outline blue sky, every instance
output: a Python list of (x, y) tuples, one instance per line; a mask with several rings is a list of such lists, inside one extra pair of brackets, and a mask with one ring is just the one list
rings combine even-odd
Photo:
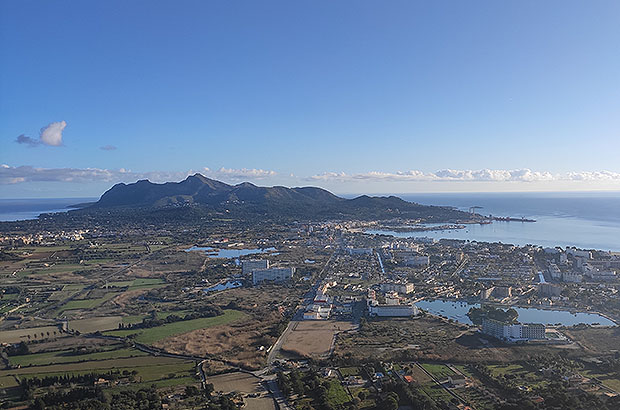
[(96, 196), (116, 182), (147, 178), (157, 181), (181, 179), (194, 171), (233, 183), (248, 180), (259, 184), (319, 185), (340, 193), (375, 192), (620, 189), (620, 3), (616, 1), (444, 1), (107, 1), (103, 2), (5, 0), (0, 5), (0, 197)]

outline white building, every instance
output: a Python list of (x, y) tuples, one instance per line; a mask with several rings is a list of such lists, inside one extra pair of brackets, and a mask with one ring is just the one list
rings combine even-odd
[(290, 267), (284, 267), (280, 268), (259, 269), (252, 272), (253, 285), (257, 285), (261, 283), (266, 281), (278, 283), (282, 283), (290, 281), (292, 279), (295, 269), (296, 268)]
[(386, 317), (406, 317), (418, 315), (419, 311), (415, 305), (375, 305), (369, 305), (369, 316)]
[(543, 340), (547, 337), (545, 335), (546, 329), (545, 324), (523, 324), (517, 323), (515, 324), (507, 323), (491, 319), (483, 319), (482, 328), (482, 332), (498, 339), (514, 342), (516, 341)]
[(269, 261), (265, 259), (253, 259), (249, 260), (242, 260), (241, 265), (242, 263), (242, 274), (251, 274), (254, 270), (267, 269), (269, 268)]
[(411, 283), (382, 283), (380, 286), (380, 290), (383, 292), (396, 292), (400, 294), (408, 294), (414, 292), (414, 285)]

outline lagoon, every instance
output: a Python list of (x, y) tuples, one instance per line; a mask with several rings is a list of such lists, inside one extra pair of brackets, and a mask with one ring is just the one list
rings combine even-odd
[(204, 252), (208, 257), (213, 258), (226, 258), (230, 259), (234, 258), (238, 258), (242, 256), (256, 254), (262, 254), (276, 251), (276, 249), (272, 247), (268, 248), (244, 249), (218, 249), (210, 247), (204, 247), (192, 246), (191, 248), (184, 250), (187, 252), (193, 251), (197, 251)]
[[(568, 311), (531, 308), (513, 307), (519, 314), (518, 320), (522, 323), (541, 323), (549, 325), (553, 325), (559, 323), (565, 326), (570, 326), (582, 323), (585, 324), (597, 324), (609, 326), (617, 325), (614, 322), (596, 313), (587, 313), (583, 312), (573, 313)], [(473, 304), (462, 301), (458, 301), (438, 300), (425, 300), (415, 303), (418, 307), (433, 314), (444, 316), (464, 324), (473, 325), (467, 314), (472, 307), (480, 307), (480, 304)]]

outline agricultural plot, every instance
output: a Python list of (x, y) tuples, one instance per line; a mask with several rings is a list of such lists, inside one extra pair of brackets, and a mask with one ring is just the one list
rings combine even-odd
[(118, 295), (119, 294), (114, 292), (110, 292), (99, 298), (86, 299), (72, 300), (68, 302), (58, 309), (57, 314), (59, 315), (63, 312), (71, 310), (88, 309), (92, 309), (99, 306), (105, 302), (109, 300)]
[(107, 287), (127, 288), (127, 290), (143, 289), (147, 289), (161, 287), (166, 284), (163, 279), (157, 278), (139, 278), (134, 280), (126, 281), (120, 281), (108, 282)]
[(223, 314), (219, 316), (207, 318), (201, 318), (189, 320), (170, 323), (164, 325), (146, 329), (134, 329), (111, 331), (105, 333), (109, 335), (125, 337), (134, 335), (136, 341), (145, 344), (152, 344), (172, 336), (189, 332), (196, 330), (225, 324), (242, 318), (244, 314), (236, 310), (224, 310)]
[(103, 331), (117, 329), (119, 324), (119, 323), (123, 323), (123, 318), (120, 316), (109, 316), (105, 317), (95, 317), (86, 319), (72, 320), (69, 321), (69, 328), (75, 330), (79, 331), (81, 333), (90, 333), (98, 331)]
[(54, 333), (58, 334), (60, 329), (56, 326), (41, 326), (43, 327), (25, 328), (26, 329), (8, 330), (0, 331), (0, 343), (18, 343), (22, 341), (35, 340), (44, 340), (54, 336)]
[(76, 363), (80, 362), (106, 360), (114, 358), (126, 358), (131, 357), (146, 356), (147, 354), (139, 350), (128, 348), (117, 348), (94, 353), (80, 354), (76, 354), (70, 350), (57, 351), (15, 356), (9, 357), (9, 363), (13, 366), (39, 366), (66, 363)]
[(456, 375), (453, 371), (445, 365), (441, 364), (422, 364), (421, 366), (438, 380), (440, 381), (444, 380), (450, 376)]
[[(37, 376), (52, 374), (80, 374), (89, 373), (95, 371), (105, 371), (121, 369), (127, 369), (131, 370), (141, 368), (142, 374), (146, 380), (150, 380), (156, 375), (160, 375), (171, 373), (180, 366), (187, 369), (186, 363), (193, 367), (193, 362), (174, 358), (162, 357), (136, 356), (138, 357), (118, 358), (103, 360), (86, 361), (75, 363), (67, 363), (39, 366), (23, 367), (18, 369), (0, 370), (0, 377), (13, 375), (24, 376)], [(167, 373), (162, 372), (169, 370)]]
[(290, 353), (304, 357), (315, 356), (326, 356), (329, 352), (336, 333), (349, 330), (354, 326), (349, 322), (319, 321), (302, 321), (296, 323), (292, 331), (286, 336), (281, 349), (283, 353)]

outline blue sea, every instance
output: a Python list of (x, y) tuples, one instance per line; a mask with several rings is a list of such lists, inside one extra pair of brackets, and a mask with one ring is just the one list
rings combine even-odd
[(589, 249), (620, 251), (620, 192), (565, 192), (561, 193), (469, 193), (447, 194), (400, 194), (401, 198), (427, 205), (437, 205), (452, 206), (465, 211), (474, 206), (481, 206), (475, 211), (483, 215), (522, 217), (537, 220), (533, 223), (521, 222), (501, 222), (497, 221), (487, 225), (468, 225), (466, 229), (458, 230), (405, 233), (392, 233), (397, 236), (425, 236), (438, 239), (445, 238), (507, 243), (518, 245), (532, 244), (551, 247), (558, 246), (572, 246)]
[[(398, 236), (426, 236), (439, 239), (444, 238), (509, 243), (519, 245), (532, 244), (544, 246), (576, 246), (581, 248), (620, 251), (620, 192), (579, 192), (575, 193), (469, 193), (447, 194), (399, 194), (401, 198), (427, 205), (437, 205), (452, 206), (465, 211), (474, 206), (483, 207), (475, 211), (484, 215), (519, 217), (535, 219), (536, 223), (510, 222), (497, 222), (487, 225), (469, 225), (464, 230), (437, 231), (406, 233), (393, 233)], [(93, 201), (97, 198), (56, 198), (52, 199), (0, 199), (0, 221), (11, 221), (29, 219), (35, 219), (40, 213), (68, 211), (70, 205)]]
[(69, 211), (71, 206), (82, 203), (96, 201), (98, 198), (46, 198), (42, 199), (0, 199), (0, 221), (13, 221), (35, 219), (42, 213), (63, 212)]

